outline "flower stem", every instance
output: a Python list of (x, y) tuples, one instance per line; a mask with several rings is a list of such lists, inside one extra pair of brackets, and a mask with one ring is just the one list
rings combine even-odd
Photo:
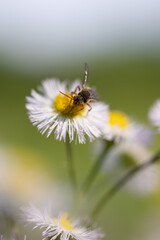
[(111, 187), (109, 191), (106, 192), (106, 193), (100, 200), (94, 209), (91, 214), (91, 217), (94, 218), (98, 216), (104, 207), (112, 198), (131, 178), (136, 174), (142, 170), (148, 167), (153, 164), (159, 160), (160, 160), (160, 150), (158, 153), (153, 156), (150, 160), (140, 165), (136, 166), (131, 169), (123, 176)]
[(106, 155), (109, 150), (113, 145), (114, 142), (112, 141), (108, 141), (105, 147), (105, 148), (99, 156), (95, 162), (95, 163), (92, 168), (88, 176), (84, 182), (83, 187), (84, 192), (87, 192), (90, 188), (96, 177), (99, 171), (99, 170), (103, 163)]
[(71, 144), (69, 141), (69, 138), (67, 134), (66, 144), (66, 148), (67, 162), (69, 175), (71, 183), (74, 188), (76, 188), (77, 183), (76, 182), (75, 168), (74, 167), (73, 158)]

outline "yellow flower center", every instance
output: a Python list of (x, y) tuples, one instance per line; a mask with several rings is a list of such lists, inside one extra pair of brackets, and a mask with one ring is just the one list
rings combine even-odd
[[(54, 103), (53, 105), (57, 112), (61, 114), (63, 116), (67, 117), (72, 118), (76, 116), (84, 114), (83, 113), (85, 108), (85, 104), (83, 103), (80, 105), (74, 104), (74, 102), (70, 95), (67, 94), (69, 93), (65, 93), (67, 96), (61, 95), (63, 94), (58, 94), (56, 98), (54, 99)], [(70, 97), (67, 97), (68, 95)]]
[(68, 219), (68, 215), (69, 214), (65, 213), (61, 215), (58, 222), (58, 219), (55, 220), (56, 223), (60, 222), (59, 223), (62, 229), (68, 230), (72, 230), (74, 227), (71, 223), (70, 221), (72, 220)]
[(123, 129), (127, 128), (129, 124), (129, 118), (124, 114), (120, 112), (116, 111), (111, 111), (110, 114), (109, 119), (109, 123), (111, 126), (115, 126), (116, 125)]

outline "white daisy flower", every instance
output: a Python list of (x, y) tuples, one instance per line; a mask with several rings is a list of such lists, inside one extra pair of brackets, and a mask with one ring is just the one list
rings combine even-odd
[(34, 223), (35, 225), (34, 229), (37, 228), (43, 229), (42, 235), (44, 239), (56, 240), (59, 236), (61, 240), (68, 240), (71, 238), (77, 240), (95, 240), (100, 239), (104, 237), (104, 234), (101, 233), (100, 229), (93, 229), (85, 227), (80, 227), (77, 220), (73, 220), (69, 218), (67, 213), (61, 213), (58, 217), (54, 218), (50, 217), (48, 213), (49, 212), (45, 210), (43, 213), (38, 209), (32, 205), (29, 206), (31, 207), (24, 208), (22, 209), (24, 214), (24, 220), (28, 222), (29, 223)]
[(90, 142), (101, 135), (100, 127), (105, 126), (107, 119), (108, 106), (100, 102), (90, 103), (88, 107), (88, 103), (76, 104), (73, 99), (73, 94), (78, 94), (78, 90), (77, 86), (80, 86), (80, 83), (77, 79), (68, 90), (66, 86), (66, 82), (61, 82), (55, 79), (49, 79), (44, 81), (39, 89), (40, 93), (33, 90), (31, 92), (31, 97), (27, 97), (27, 102), (26, 107), (28, 111), (30, 121), (35, 125), (42, 134), (46, 133), (47, 138), (54, 130), (56, 140), (62, 140), (66, 141), (66, 135), (69, 135), (70, 142), (74, 140), (75, 133), (78, 138), (79, 143), (86, 143), (85, 135), (87, 135)]
[(138, 124), (135, 122), (124, 113), (123, 113), (119, 111), (110, 111), (108, 120), (103, 132), (104, 139), (109, 140), (109, 141), (114, 140), (117, 142), (121, 139), (132, 140), (142, 142), (143, 144), (150, 145), (152, 141), (152, 133), (149, 129), (142, 125)]
[(105, 128), (103, 134), (104, 132), (104, 138), (107, 140), (114, 140), (116, 141), (122, 138), (127, 138), (127, 137), (130, 133), (131, 128), (132, 124), (132, 123), (128, 116), (123, 113), (119, 111), (110, 111), (109, 113), (109, 117)]
[[(106, 169), (111, 171), (116, 169), (118, 166), (122, 171), (122, 172), (126, 169), (127, 171), (129, 167), (132, 167), (144, 163), (152, 158), (152, 152), (144, 145), (136, 142), (130, 141), (123, 141), (120, 143), (111, 150), (108, 156), (106, 163)], [(151, 193), (155, 191), (158, 189), (159, 175), (159, 171), (155, 165), (153, 165), (136, 174), (128, 183), (126, 187), (133, 192), (138, 194), (143, 195)]]
[(160, 132), (160, 99), (158, 100), (157, 100), (151, 108), (149, 112), (149, 117), (150, 121), (154, 127), (155, 126), (158, 127), (158, 131)]

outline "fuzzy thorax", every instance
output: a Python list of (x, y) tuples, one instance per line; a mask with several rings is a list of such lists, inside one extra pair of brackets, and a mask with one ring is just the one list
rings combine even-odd
[(54, 107), (58, 113), (59, 113), (63, 116), (65, 117), (72, 118), (74, 117), (83, 115), (85, 107), (85, 104), (83, 103), (79, 105), (75, 104), (74, 103), (73, 99), (71, 97), (68, 93), (65, 93), (67, 96), (60, 94), (58, 94), (56, 98), (54, 100)]

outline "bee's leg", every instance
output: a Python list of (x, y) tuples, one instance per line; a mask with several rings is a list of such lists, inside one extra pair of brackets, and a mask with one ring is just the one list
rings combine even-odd
[(90, 109), (89, 108), (88, 113), (92, 110), (92, 108), (90, 104), (88, 103), (86, 103), (87, 107), (88, 105)]
[(90, 99), (89, 98), (88, 103), (95, 103), (97, 101), (94, 99)]
[[(74, 91), (72, 92), (71, 93), (72, 100), (74, 99), (72, 98), (78, 94)], [(71, 104), (71, 101), (70, 102)]]
[(77, 106), (82, 107), (78, 110), (80, 111), (84, 109), (84, 104), (83, 104), (79, 102), (78, 104), (77, 102)]
[(78, 94), (74, 91), (72, 93), (71, 91), (71, 96), (73, 97)]
[(80, 85), (79, 85), (76, 87), (74, 92), (76, 93), (78, 89), (79, 92), (81, 89)]
[(82, 103), (81, 107), (82, 106), (81, 110), (85, 109), (84, 108), (84, 105)]
[(60, 91), (59, 91), (61, 94), (71, 99), (72, 101), (72, 95), (71, 97), (68, 95)]

